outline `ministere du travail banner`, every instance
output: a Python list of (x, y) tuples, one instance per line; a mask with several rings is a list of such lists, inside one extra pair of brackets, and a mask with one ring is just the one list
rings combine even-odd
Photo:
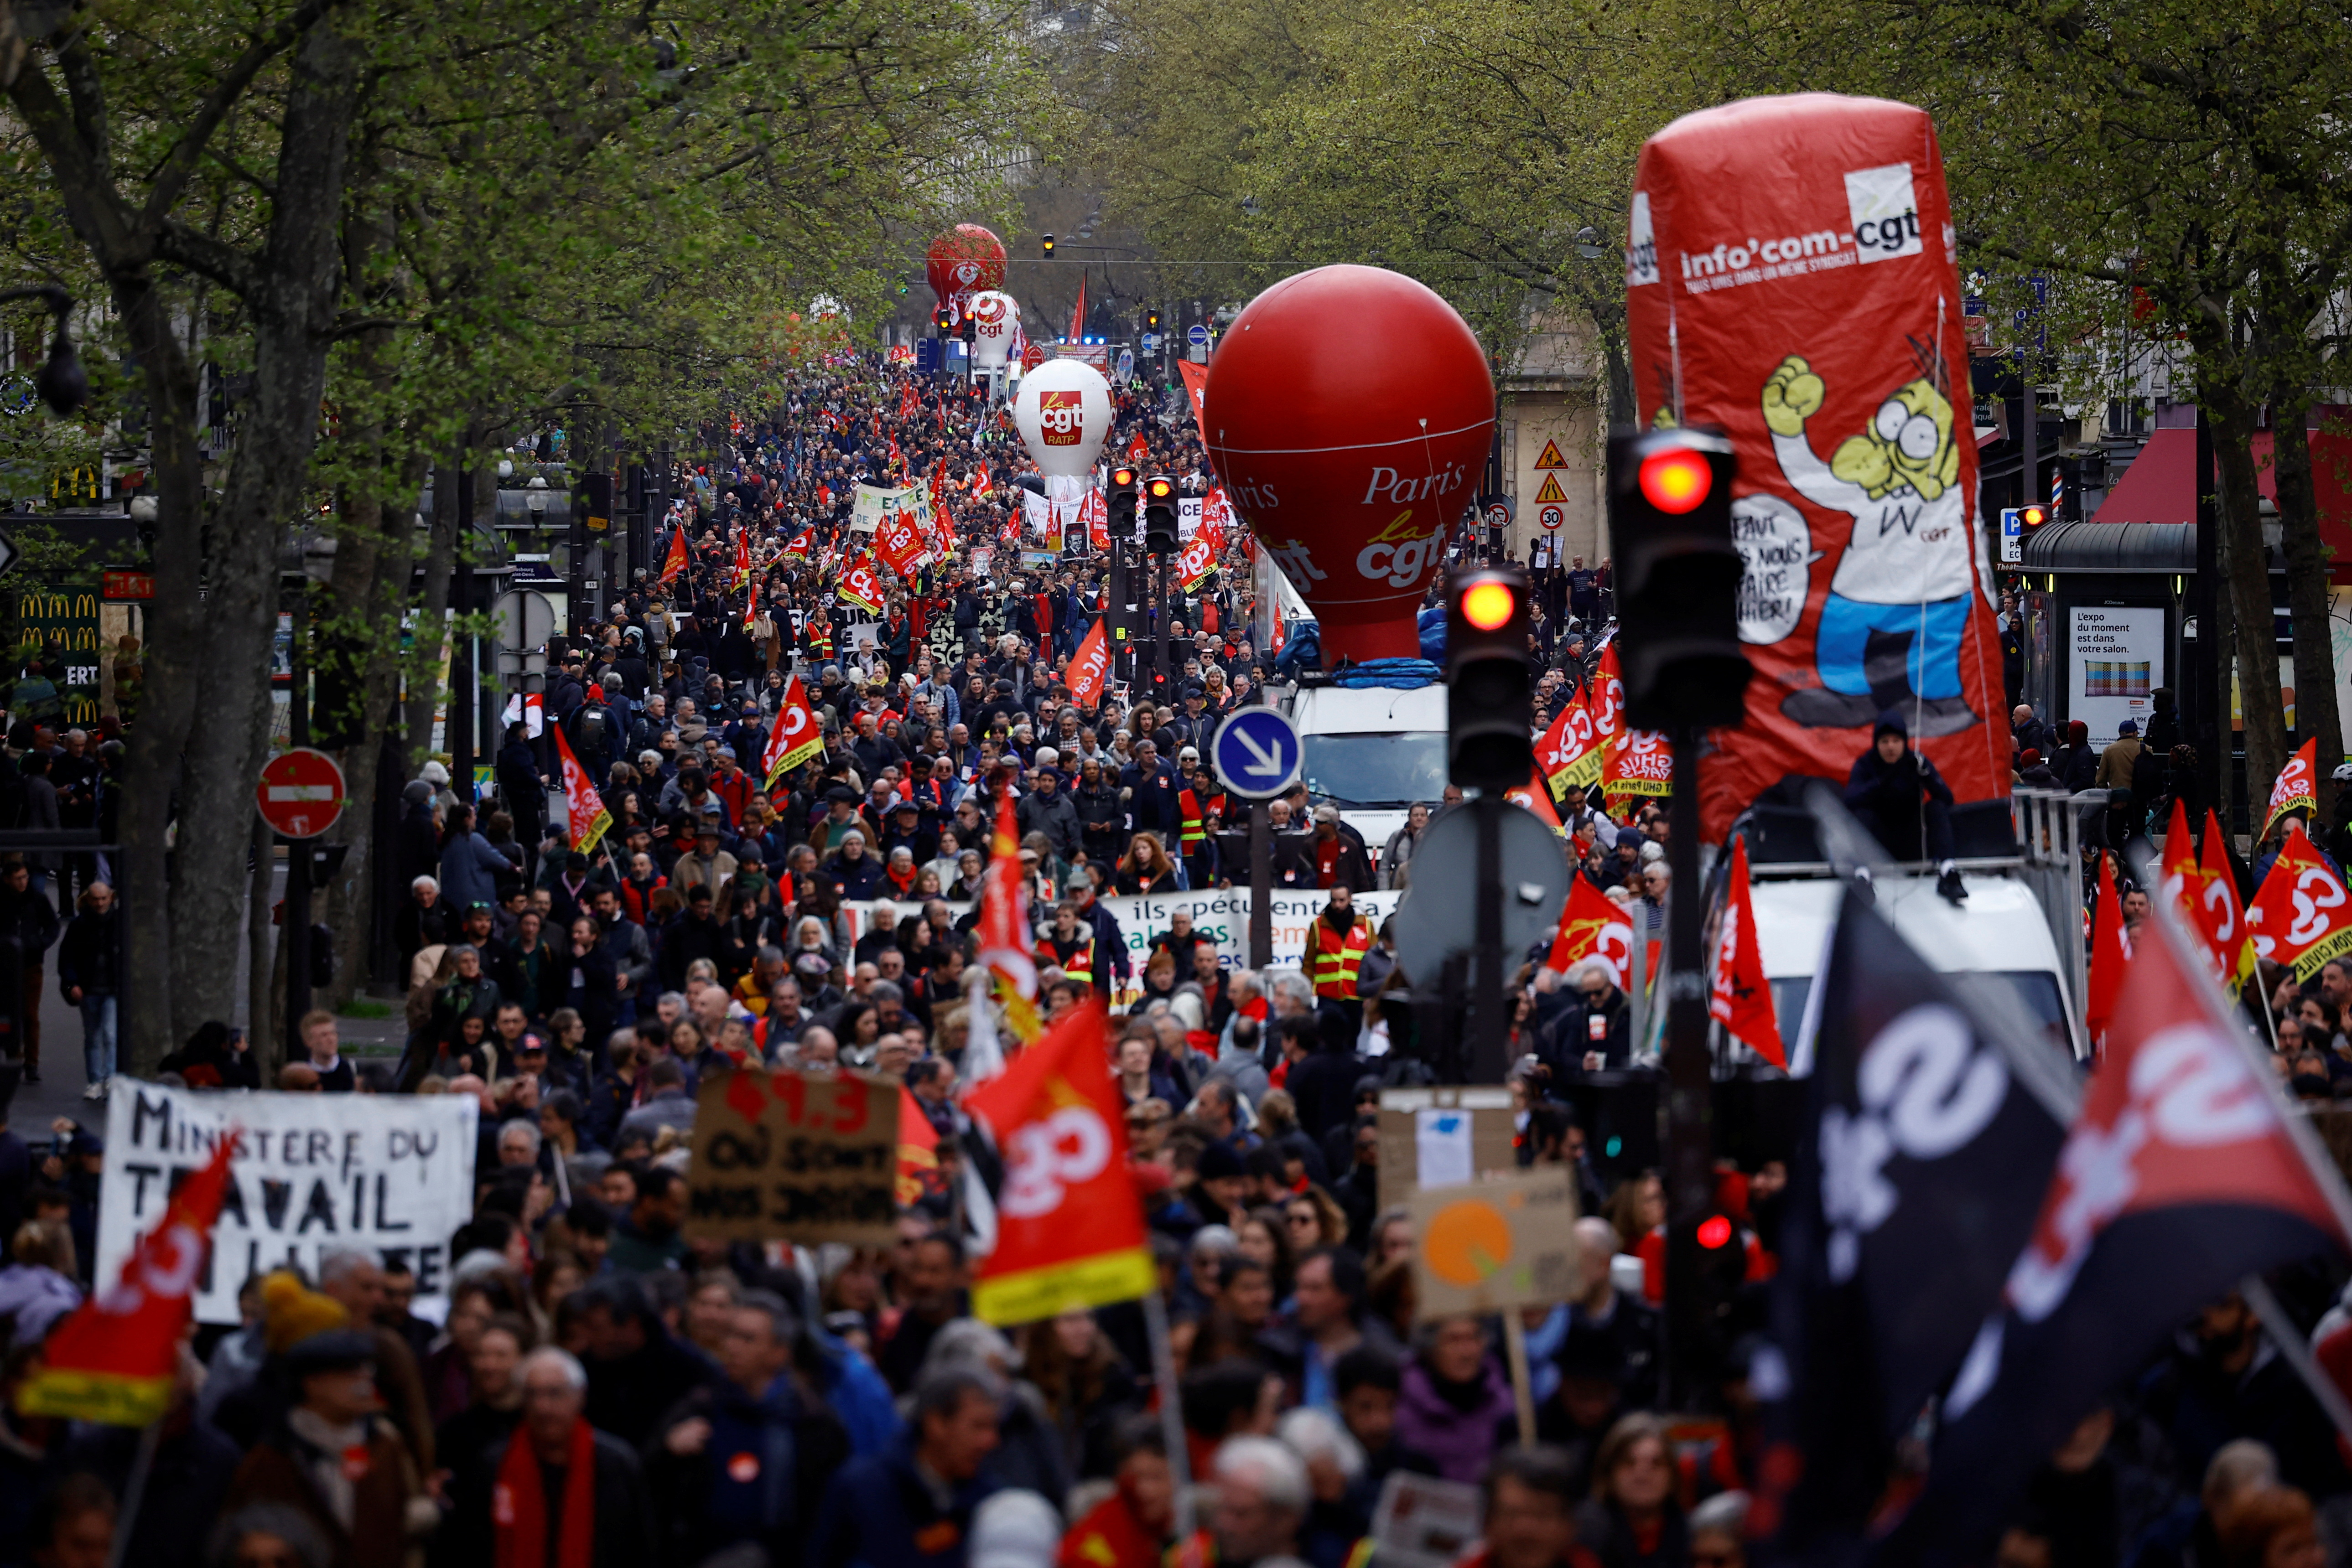
[(190, 1091), (125, 1081), (109, 1100), (107, 1163), (101, 1185), (95, 1278), (110, 1280), (179, 1186), (204, 1166), (223, 1136), (239, 1136), (211, 1250), (196, 1287), (196, 1317), (201, 1323), (237, 1323), (237, 1291), (249, 1276), (292, 1265), (316, 1280), (320, 1253), (349, 1246), (407, 1266), (416, 1277), (420, 1315), (436, 1318), (447, 1285), (449, 1238), (471, 1217), (479, 1104), (472, 1096), (389, 1096)]

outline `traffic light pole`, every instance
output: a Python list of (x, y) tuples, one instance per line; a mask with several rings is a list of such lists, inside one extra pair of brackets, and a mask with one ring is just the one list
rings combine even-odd
[(1477, 967), (1473, 1009), (1475, 1028), (1470, 1079), (1475, 1082), (1503, 1083), (1508, 1071), (1505, 956), (1503, 952), (1500, 826), (1505, 801), (1500, 790), (1484, 789), (1472, 803), (1477, 828), (1475, 881), (1475, 948)]
[[(1668, 1239), (1665, 1300), (1668, 1315), (1668, 1376), (1678, 1379), (1684, 1357), (1704, 1332), (1704, 1301), (1699, 1288), (1696, 1230), (1715, 1202), (1712, 1145), (1707, 967), (1704, 962), (1702, 924), (1705, 902), (1700, 890), (1697, 757), (1703, 731), (1684, 726), (1671, 732), (1673, 786), (1670, 807), (1667, 1002), (1665, 1036)], [(1699, 1391), (1675, 1383), (1675, 1393), (1687, 1403)]]
[(1154, 695), (1155, 704), (1170, 702), (1171, 656), (1171, 638), (1169, 620), (1169, 580), (1171, 573), (1171, 558), (1163, 553), (1157, 559), (1155, 638), (1156, 642), (1157, 687)]
[(1249, 931), (1250, 966), (1262, 975), (1272, 963), (1271, 908), (1272, 859), (1270, 802), (1260, 800), (1250, 803), (1249, 871), (1252, 902)]

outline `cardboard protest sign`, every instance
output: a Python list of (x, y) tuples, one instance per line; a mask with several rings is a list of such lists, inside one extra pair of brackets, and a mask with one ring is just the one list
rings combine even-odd
[(852, 1072), (823, 1074), (748, 1068), (704, 1077), (698, 1091), (685, 1233), (690, 1239), (730, 1241), (787, 1239), (798, 1244), (887, 1245), (894, 1239), (900, 1086), (887, 1078)]
[(420, 1315), (436, 1318), (446, 1284), (448, 1238), (472, 1217), (478, 1102), (470, 1096), (376, 1096), (188, 1091), (124, 1080), (108, 1103), (106, 1168), (100, 1187), (95, 1278), (112, 1281), (142, 1235), (159, 1220), (176, 1188), (207, 1164), (225, 1135), (241, 1133), (240, 1147), (232, 1160), (211, 1250), (195, 1283), (195, 1316), (202, 1323), (237, 1323), (237, 1290), (253, 1275), (291, 1265), (315, 1280), (321, 1250), (353, 1247), (406, 1265), (416, 1276)]
[(1415, 1243), (1413, 1260), (1418, 1319), (1424, 1321), (1467, 1312), (1482, 1314), (1565, 1301), (1577, 1291), (1579, 1260), (1572, 1222), (1579, 1216), (1570, 1168), (1556, 1166), (1471, 1185), (1416, 1191), (1408, 1201)]
[(1384, 1209), (1404, 1203), (1415, 1189), (1458, 1186), (1491, 1173), (1507, 1173), (1517, 1168), (1514, 1116), (1509, 1089), (1500, 1087), (1383, 1089), (1379, 1108), (1379, 1206)]

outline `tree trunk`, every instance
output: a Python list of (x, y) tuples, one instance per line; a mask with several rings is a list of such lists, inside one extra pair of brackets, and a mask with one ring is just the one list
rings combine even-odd
[(254, 319), (255, 393), (238, 430), (236, 456), (216, 517), (201, 677), (206, 721), (188, 735), (172, 907), (174, 939), (171, 965), (175, 1016), (194, 1020), (231, 1016), (243, 835), (222, 829), (243, 821), (253, 778), (268, 751), (268, 654), (274, 621), (280, 539), (303, 500), (313, 451), (341, 272), (339, 244), (348, 132), (358, 99), (350, 47), (331, 26), (310, 35), (295, 58), (282, 125), (277, 186), (257, 297), (246, 300)]
[(2333, 820), (2335, 788), (2333, 770), (2344, 759), (2342, 721), (2338, 707), (2329, 609), (2328, 564), (2319, 532), (2311, 450), (2305, 415), (2304, 393), (2298, 388), (2279, 385), (2273, 390), (2273, 474), (2281, 525), (2293, 637), (2297, 731), (2304, 739), (2315, 739), (2316, 831)]
[(408, 666), (409, 686), (404, 718), (411, 776), (432, 748), (432, 715), (443, 693), (442, 649), (449, 635), (446, 622), (458, 535), (457, 509), (442, 492), (449, 487), (436, 476), (434, 508), (430, 517), (420, 599), (416, 612), (415, 646)]
[(2227, 586), (2236, 635), (2239, 696), (2246, 748), (2246, 791), (2251, 831), (2258, 836), (2273, 784), (2285, 759), (2285, 729), (2269, 581), (2268, 553), (2262, 540), (2255, 470), (2251, 450), (2252, 412), (2242, 400), (2226, 396), (2207, 403), (2214, 449), (2217, 487), (2216, 514), (2228, 540)]
[[(125, 796), (119, 817), (119, 873), (124, 884), (126, 973), (159, 978), (170, 973), (173, 932), (170, 902), (173, 805), (179, 780), (181, 754), (199, 708), (198, 651), (204, 646), (206, 610), (199, 589), (203, 574), (203, 467), (195, 433), (197, 383), (188, 358), (172, 328), (171, 311), (144, 267), (111, 277), (113, 296), (140, 368), (150, 416), (151, 471), (154, 475), (157, 512), (152, 553), (156, 591), (147, 609), (147, 636), (142, 649), (145, 693), (138, 721), (128, 731)], [(130, 1076), (148, 1076), (199, 1019), (180, 1018), (169, 985), (140, 985), (121, 1009), (121, 1070)], [(248, 802), (230, 822), (238, 828), (255, 815)], [(233, 828), (225, 835), (241, 844), (244, 835)]]

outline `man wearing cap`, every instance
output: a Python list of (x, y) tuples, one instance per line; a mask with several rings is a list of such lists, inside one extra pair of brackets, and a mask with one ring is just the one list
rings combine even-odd
[(1104, 959), (1108, 959), (1108, 977), (1123, 983), (1132, 977), (1132, 966), (1129, 956), (1127, 940), (1118, 921), (1097, 899), (1093, 878), (1085, 866), (1074, 867), (1065, 878), (1064, 890), (1066, 899), (1076, 904), (1080, 921), (1093, 929), (1097, 959), (1094, 984), (1108, 994), (1110, 988), (1102, 971)]
[[(918, 867), (938, 857), (940, 843), (933, 821), (927, 821), (921, 805), (915, 799), (901, 799), (894, 803), (884, 827), (880, 846), (887, 859), (901, 849), (906, 850), (913, 864)], [(912, 882), (901, 892), (912, 897)]]
[(1906, 723), (1898, 708), (1883, 710), (1874, 729), (1872, 746), (1853, 764), (1843, 799), (1893, 859), (1902, 862), (1931, 859), (1938, 862), (1937, 893), (1957, 904), (1968, 896), (1954, 862), (1950, 812), (1954, 793), (1928, 758), (1911, 749)]
[(714, 894), (740, 869), (737, 857), (721, 848), (722, 828), (720, 803), (714, 798), (706, 804), (696, 823), (695, 848), (674, 862), (669, 877), (670, 884), (683, 894), (698, 886), (709, 888)]
[(404, 1568), (415, 1535), (434, 1521), (429, 1506), (412, 1514), (412, 1503), (425, 1501), (404, 1445), (380, 1415), (383, 1407), (374, 1379), (375, 1336), (353, 1326), (343, 1304), (307, 1288), (289, 1271), (266, 1279), (262, 1289), (264, 1341), (289, 1391), (289, 1403), (244, 1457), (219, 1507), (223, 1518), (253, 1505), (280, 1505), (305, 1518), (329, 1543), (336, 1568)]
[(861, 829), (852, 829), (841, 838), (839, 848), (820, 864), (819, 874), (833, 883), (843, 900), (862, 901), (878, 896), (884, 884), (883, 862), (869, 851), (869, 836)]
[(1021, 833), (1043, 832), (1056, 855), (1064, 861), (1076, 861), (1085, 849), (1082, 822), (1075, 801), (1060, 787), (1059, 774), (1050, 767), (1040, 767), (1035, 773), (1035, 788), (1016, 806), (1016, 821)]
[(2133, 771), (2142, 749), (2137, 721), (2127, 716), (2117, 725), (2117, 738), (2102, 751), (2093, 787), (2102, 789), (2130, 789), (2133, 782)]
[(808, 842), (821, 855), (828, 854), (837, 849), (845, 834), (855, 829), (864, 831), (870, 841), (879, 836), (878, 827), (859, 811), (861, 797), (858, 791), (845, 783), (835, 783), (825, 789), (826, 815), (818, 821), (809, 836)]
[(1314, 828), (1309, 847), (1315, 869), (1315, 887), (1330, 891), (1339, 886), (1370, 888), (1375, 885), (1364, 841), (1355, 830), (1342, 821), (1337, 806), (1328, 801), (1313, 809)]

